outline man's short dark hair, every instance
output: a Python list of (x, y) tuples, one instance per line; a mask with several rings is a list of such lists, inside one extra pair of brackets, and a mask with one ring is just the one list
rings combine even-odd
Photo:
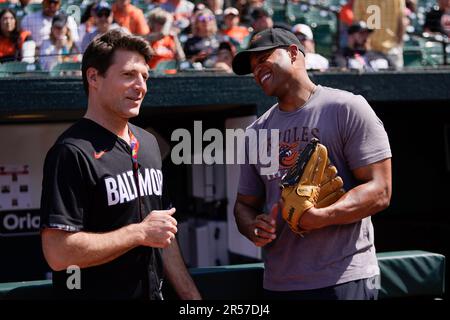
[(113, 63), (114, 52), (119, 49), (136, 52), (142, 55), (147, 63), (150, 61), (152, 52), (148, 43), (143, 38), (129, 34), (119, 29), (114, 29), (107, 32), (103, 35), (93, 40), (84, 52), (82, 62), (82, 74), (83, 84), (86, 94), (89, 94), (89, 87), (86, 73), (89, 67), (95, 68), (101, 76), (105, 75), (108, 69)]

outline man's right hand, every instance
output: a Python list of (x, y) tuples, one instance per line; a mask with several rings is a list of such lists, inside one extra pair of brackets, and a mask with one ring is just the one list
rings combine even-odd
[(171, 216), (176, 212), (175, 208), (171, 208), (170, 210), (152, 210), (142, 222), (138, 224), (143, 235), (143, 239), (141, 241), (141, 245), (146, 246), (162, 248), (167, 248), (175, 237), (176, 232), (177, 234), (177, 221)]
[(252, 224), (250, 224), (249, 237), (254, 244), (259, 247), (262, 247), (273, 241), (276, 237), (276, 223), (274, 218), (270, 215), (265, 214), (261, 214), (257, 216)]

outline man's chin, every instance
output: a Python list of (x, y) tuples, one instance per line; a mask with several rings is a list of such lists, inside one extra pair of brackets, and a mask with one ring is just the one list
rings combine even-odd
[(273, 89), (270, 87), (262, 87), (263, 92), (264, 90), (265, 95), (270, 96), (276, 96)]
[(139, 115), (140, 109), (140, 104), (138, 107), (134, 107), (129, 109), (124, 112), (124, 117), (130, 119), (128, 118), (133, 118)]

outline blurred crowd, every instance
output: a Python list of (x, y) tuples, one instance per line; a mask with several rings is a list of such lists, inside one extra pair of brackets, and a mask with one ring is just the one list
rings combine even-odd
[[(400, 69), (404, 67), (404, 43), (408, 28), (413, 28), (416, 33), (441, 37), (446, 42), (450, 33), (450, 0), (431, 0), (426, 12), (418, 12), (418, 0), (326, 0), (320, 1), (288, 0), (205, 0), (192, 2), (187, 0), (16, 0), (0, 0), (0, 62), (22, 61), (36, 64), (45, 71), (50, 71), (61, 63), (79, 63), (86, 48), (93, 39), (116, 27), (143, 37), (150, 43), (154, 53), (150, 66), (153, 70), (167, 72), (186, 69), (199, 70), (210, 69), (232, 73), (231, 62), (235, 54), (246, 47), (254, 34), (266, 28), (274, 27), (285, 28), (293, 32), (305, 47), (307, 69), (323, 71), (332, 68), (372, 71), (387, 69)], [(316, 36), (317, 24), (309, 20), (289, 19), (288, 14), (277, 16), (275, 8), (298, 7), (307, 11), (317, 3), (321, 5), (320, 10), (335, 13), (338, 26), (334, 34), (329, 35), (333, 40), (329, 51), (316, 50)], [(374, 5), (381, 9), (382, 14), (378, 17), (369, 8)], [(424, 20), (417, 29), (417, 14), (424, 15)], [(338, 7), (332, 7), (331, 2), (338, 3)]]

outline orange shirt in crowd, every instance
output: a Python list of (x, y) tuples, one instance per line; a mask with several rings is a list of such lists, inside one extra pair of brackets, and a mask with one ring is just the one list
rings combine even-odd
[(223, 34), (238, 41), (240, 43), (242, 43), (244, 40), (249, 34), (249, 32), (247, 28), (242, 26), (232, 26), (234, 27), (224, 30), (223, 29)]
[(174, 40), (172, 36), (166, 36), (161, 39), (150, 44), (153, 49), (155, 54), (152, 57), (149, 63), (149, 68), (154, 69), (159, 62), (169, 60), (174, 60), (176, 57), (176, 45)]
[(16, 48), (16, 46), (9, 38), (1, 37), (0, 35), (0, 59), (6, 57), (13, 57), (16, 55), (16, 51), (21, 49), (23, 44), (27, 38), (31, 38), (31, 33), (28, 31), (23, 30), (25, 31), (21, 31), (18, 42), (18, 48)]
[(125, 11), (118, 11), (116, 4), (113, 4), (112, 9), (114, 19), (119, 25), (128, 29), (132, 33), (138, 35), (145, 35), (149, 33), (149, 28), (148, 26), (142, 10), (130, 4), (126, 5)]

